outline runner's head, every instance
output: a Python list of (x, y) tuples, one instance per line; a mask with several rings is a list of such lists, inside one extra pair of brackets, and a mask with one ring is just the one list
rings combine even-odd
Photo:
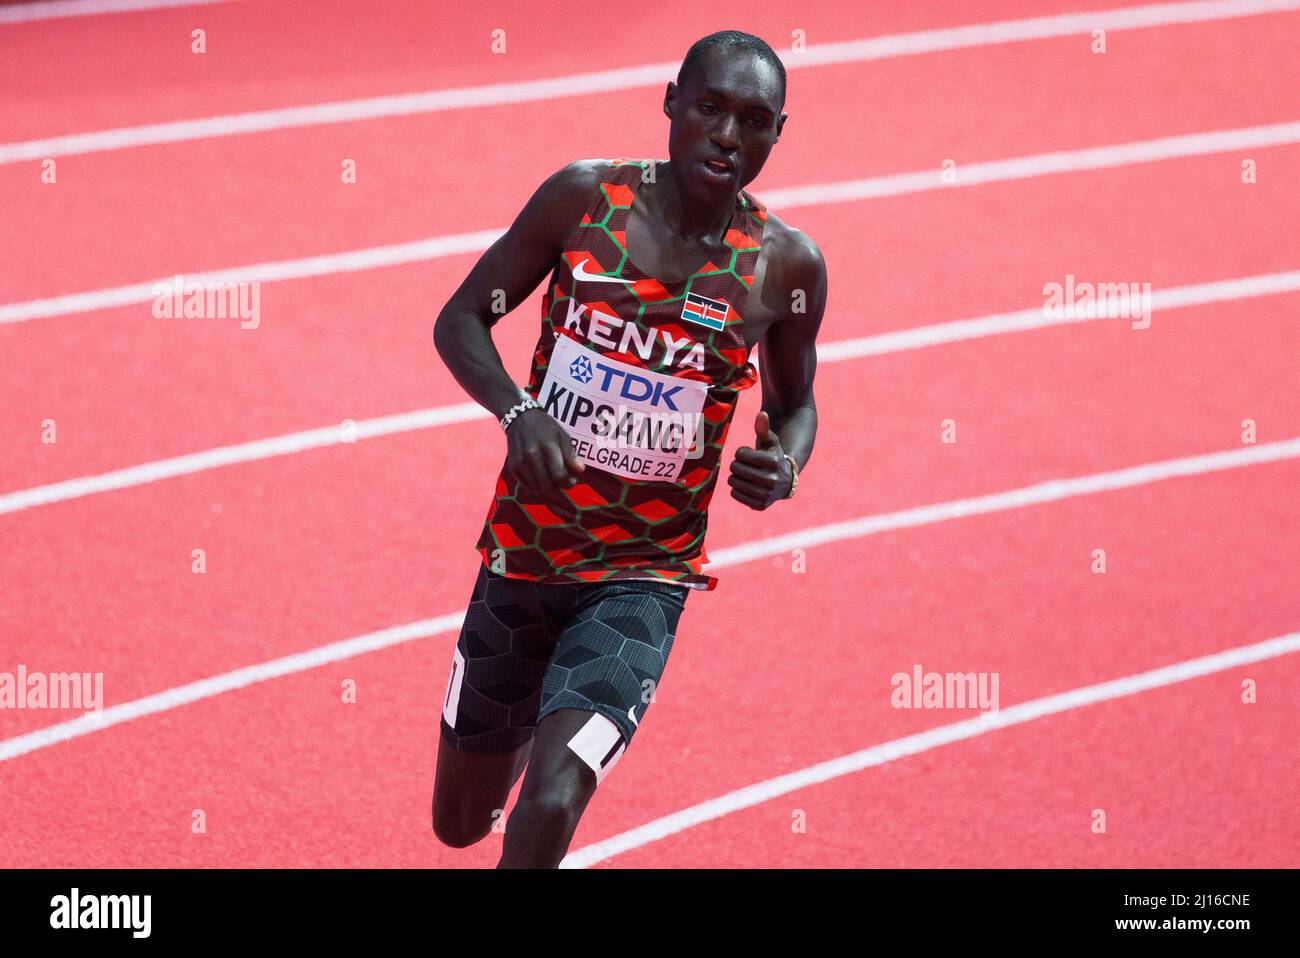
[(663, 111), (670, 119), (669, 153), (671, 164), (682, 172), (682, 181), (702, 195), (736, 194), (758, 175), (778, 138), (787, 115), (783, 113), (787, 80), (784, 67), (772, 48), (759, 37), (736, 31), (723, 31), (701, 38), (692, 45), (682, 63), (676, 83), (668, 83)]

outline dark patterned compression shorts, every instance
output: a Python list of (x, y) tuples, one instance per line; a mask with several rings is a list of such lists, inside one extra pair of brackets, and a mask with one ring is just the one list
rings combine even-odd
[(662, 676), (689, 588), (667, 582), (618, 580), (606, 583), (546, 584), (500, 576), (481, 565), (456, 647), (440, 722), (443, 737), (455, 748), (469, 752), (510, 753), (529, 741), (540, 719), (556, 709), (572, 708), (600, 713), (617, 727), (624, 746), (630, 742)]

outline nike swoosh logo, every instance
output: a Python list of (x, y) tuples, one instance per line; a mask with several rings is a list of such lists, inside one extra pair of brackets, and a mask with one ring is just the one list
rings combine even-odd
[(594, 282), (600, 282), (626, 284), (631, 284), (632, 281), (587, 272), (583, 267), (591, 260), (585, 259), (575, 267), (572, 267), (571, 271), (575, 280)]
[(635, 726), (640, 727), (634, 714), (634, 706), (629, 708), (628, 716), (631, 720)]

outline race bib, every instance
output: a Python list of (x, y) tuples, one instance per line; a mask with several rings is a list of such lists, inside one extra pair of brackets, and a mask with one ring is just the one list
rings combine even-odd
[(702, 410), (707, 397), (708, 383), (661, 374), (624, 363), (590, 350), (569, 336), (559, 335), (539, 393), (539, 402), (570, 436), (575, 454), (587, 465), (633, 480), (674, 482), (680, 477), (684, 461), (702, 456)]

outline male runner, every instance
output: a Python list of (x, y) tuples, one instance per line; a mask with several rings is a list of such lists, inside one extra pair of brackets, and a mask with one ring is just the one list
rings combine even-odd
[[(717, 580), (703, 572), (705, 526), (726, 435), (740, 392), (759, 379), (748, 357), (757, 343), (761, 357), (762, 409), (756, 419), (757, 448), (738, 448), (728, 478), (732, 497), (758, 511), (792, 494), (814, 444), (817, 420), (813, 394), (815, 343), (827, 293), (824, 261), (814, 242), (773, 215), (742, 189), (759, 174), (784, 125), (785, 71), (774, 51), (757, 36), (724, 30), (693, 44), (662, 101), (670, 126), (668, 161), (584, 160), (566, 166), (544, 181), (507, 232), (480, 259), (438, 317), (433, 337), (440, 355), (464, 390), (502, 421), (508, 451), (477, 547), (483, 559), (455, 651), (443, 706), (433, 806), (433, 830), (448, 846), (465, 847), (488, 835), (526, 765), (521, 795), (506, 824), (500, 867), (557, 867), (594, 790), (624, 751), (653, 700), (689, 590), (713, 590)], [(505, 371), (489, 330), (524, 300), (549, 274), (540, 333), (526, 390), (520, 390)]]

